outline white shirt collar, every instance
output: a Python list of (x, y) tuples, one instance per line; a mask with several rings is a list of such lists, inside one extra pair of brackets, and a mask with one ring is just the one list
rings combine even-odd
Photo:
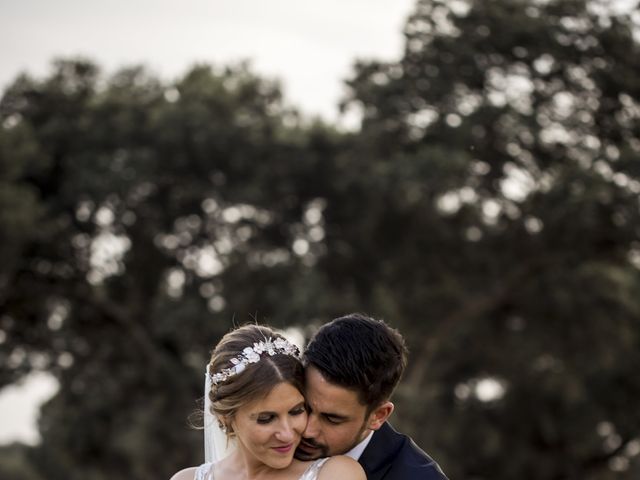
[(368, 445), (373, 435), (373, 430), (364, 439), (349, 451), (345, 455), (350, 457), (357, 461), (358, 461), (360, 457)]

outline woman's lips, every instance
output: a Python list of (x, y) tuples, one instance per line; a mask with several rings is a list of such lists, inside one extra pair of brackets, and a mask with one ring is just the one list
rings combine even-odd
[(273, 447), (273, 449), (280, 453), (287, 453), (292, 450), (293, 446), (293, 442), (292, 444), (290, 444), (278, 447)]

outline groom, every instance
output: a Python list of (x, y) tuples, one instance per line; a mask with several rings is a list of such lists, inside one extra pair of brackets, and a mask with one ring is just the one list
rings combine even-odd
[(405, 368), (407, 352), (402, 335), (381, 321), (357, 313), (336, 319), (321, 327), (308, 344), (303, 359), (306, 372), (306, 396), (309, 407), (308, 423), (296, 453), (298, 459), (309, 460), (343, 453), (359, 461), (366, 473), (368, 480), (447, 480), (439, 466), (407, 436), (395, 431), (386, 421), (395, 408), (389, 400)]

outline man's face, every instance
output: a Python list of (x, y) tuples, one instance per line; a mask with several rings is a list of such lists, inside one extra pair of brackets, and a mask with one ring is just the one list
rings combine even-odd
[(329, 383), (316, 368), (309, 366), (306, 370), (306, 398), (309, 408), (307, 425), (302, 435), (302, 440), (296, 452), (296, 458), (303, 460), (310, 460), (340, 454), (344, 454), (365, 438), (368, 433), (367, 424), (367, 407), (359, 402), (356, 392), (346, 388)]

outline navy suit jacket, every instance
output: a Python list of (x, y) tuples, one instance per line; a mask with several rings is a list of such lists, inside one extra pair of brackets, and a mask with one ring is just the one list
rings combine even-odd
[(381, 428), (374, 432), (370, 441), (359, 460), (365, 471), (368, 480), (448, 480), (437, 463), (415, 444), (410, 437), (397, 432), (386, 422)]

